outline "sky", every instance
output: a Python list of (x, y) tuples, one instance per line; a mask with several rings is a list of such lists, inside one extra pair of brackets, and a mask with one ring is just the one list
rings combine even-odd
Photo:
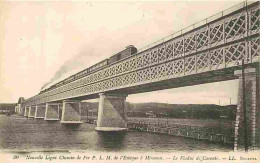
[[(0, 103), (6, 103), (17, 102), (19, 97), (29, 98), (39, 93), (42, 86), (51, 81), (56, 81), (88, 67), (124, 49), (129, 45), (133, 45), (139, 49), (153, 42), (171, 34), (198, 21), (237, 4), (242, 1), (197, 1), (137, 2), (133, 1), (127, 2), (89, 2), (79, 1), (75, 2), (63, 1), (41, 1), (36, 2), (28, 1), (11, 1), (5, 2), (0, 0)], [(225, 105), (230, 103), (230, 97), (233, 104), (236, 104), (238, 80), (213, 83), (139, 94), (127, 96), (127, 101), (132, 102), (162, 102), (186, 104), (218, 104)]]

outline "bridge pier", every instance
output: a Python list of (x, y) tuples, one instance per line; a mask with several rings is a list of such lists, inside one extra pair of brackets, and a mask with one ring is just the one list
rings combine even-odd
[(81, 106), (80, 101), (65, 100), (63, 101), (62, 110), (62, 114), (61, 123), (64, 124), (80, 124), (82, 123), (81, 118)]
[(19, 115), (20, 114), (19, 109), (19, 105), (18, 105), (16, 106), (15, 107), (15, 113)]
[(21, 104), (18, 104), (16, 110), (18, 115), (21, 115), (22, 111), (22, 109)]
[(19, 109), (19, 103), (17, 106), (17, 114), (19, 115), (20, 114)]
[(56, 121), (60, 120), (59, 117), (59, 104), (57, 103), (46, 103), (45, 115), (44, 120), (51, 121)]
[(34, 118), (35, 116), (35, 111), (36, 107), (34, 106), (30, 106), (29, 108), (29, 112), (28, 117), (30, 118)]
[(41, 105), (36, 105), (35, 115), (35, 119), (44, 119), (45, 117), (46, 104), (39, 104)]
[(29, 113), (29, 106), (26, 106), (25, 109), (24, 116), (27, 117), (28, 117)]
[(21, 109), (19, 115), (23, 116), (25, 111), (25, 107), (21, 107)]
[(16, 109), (17, 111), (18, 116), (20, 114), (19, 109), (19, 104), (18, 104)]
[(21, 104), (19, 104), (19, 116), (21, 114), (22, 110)]
[(125, 109), (126, 107), (125, 102), (127, 95), (119, 94), (106, 94), (102, 93), (98, 95), (100, 96), (99, 102), (99, 106), (98, 115), (97, 126), (95, 129), (98, 131), (120, 131), (127, 130), (126, 114)]
[[(259, 69), (257, 68), (249, 68), (244, 70), (245, 82), (244, 87), (245, 85), (245, 105), (246, 109), (247, 129), (247, 142), (249, 150), (254, 150), (257, 146), (259, 149), (260, 145), (260, 141), (259, 143), (260, 136), (260, 132), (259, 127), (260, 127), (259, 118), (259, 111), (260, 113), (259, 104), (259, 98), (260, 100), (259, 92), (260, 88), (259, 81)], [(244, 142), (244, 134), (245, 136), (244, 127), (244, 111), (242, 107), (243, 102), (243, 98), (242, 93), (243, 93), (242, 82), (242, 73), (241, 69), (234, 72), (239, 78), (239, 82), (238, 101), (236, 113), (235, 127), (234, 140), (234, 151), (236, 151), (240, 149), (243, 149), (245, 145)]]
[(61, 121), (62, 116), (63, 108), (62, 110), (63, 103), (59, 103), (59, 117)]

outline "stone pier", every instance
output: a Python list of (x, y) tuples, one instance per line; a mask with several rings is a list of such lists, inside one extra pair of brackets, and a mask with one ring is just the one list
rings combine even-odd
[(25, 109), (24, 116), (27, 117), (28, 117), (29, 113), (29, 106), (26, 106)]
[(21, 111), (22, 107), (21, 109), (21, 104), (18, 104), (18, 112), (20, 116), (22, 109)]
[(61, 120), (62, 116), (62, 112), (63, 108), (62, 110), (63, 104), (64, 103), (59, 103), (59, 116)]
[(35, 118), (36, 119), (44, 119), (45, 117), (46, 104), (38, 104), (40, 105), (36, 105)]
[(23, 106), (22, 105), (20, 115), (23, 116), (25, 111), (25, 107)]
[(19, 115), (23, 115), (21, 114), (22, 112), (22, 108), (21, 104), (18, 104), (16, 108), (16, 113)]
[(18, 114), (18, 106), (15, 106), (15, 114)]
[(57, 103), (46, 103), (45, 115), (44, 120), (52, 121), (56, 121), (60, 120), (59, 115), (59, 104)]
[(36, 106), (30, 106), (29, 108), (29, 112), (28, 117), (30, 118), (34, 118), (35, 116), (35, 112)]
[[(260, 131), (259, 130), (260, 126), (259, 119), (259, 111), (260, 113), (259, 104), (259, 98), (260, 100), (259, 92), (260, 88), (259, 83), (259, 69), (257, 68), (248, 68), (244, 70), (245, 82), (245, 105), (246, 109), (247, 129), (247, 135), (248, 139), (247, 143), (249, 148), (249, 150), (254, 150), (255, 148), (259, 148)], [(239, 78), (239, 82), (238, 101), (237, 108), (235, 125), (234, 142), (234, 151), (240, 150), (244, 150), (244, 134), (245, 136), (244, 127), (244, 111), (242, 107), (243, 101), (242, 90), (242, 70), (235, 71), (235, 73)]]
[(19, 114), (17, 115), (21, 114), (19, 112), (19, 106), (17, 104), (16, 109), (16, 114)]
[(117, 94), (106, 94), (102, 93), (98, 95), (100, 96), (99, 103), (98, 117), (97, 126), (95, 129), (98, 131), (122, 131), (127, 130), (126, 113), (125, 111), (126, 107), (125, 103), (127, 95)]
[(82, 123), (81, 118), (81, 106), (80, 101), (65, 100), (64, 102), (63, 100), (62, 110), (62, 114), (61, 123), (64, 124), (80, 124)]

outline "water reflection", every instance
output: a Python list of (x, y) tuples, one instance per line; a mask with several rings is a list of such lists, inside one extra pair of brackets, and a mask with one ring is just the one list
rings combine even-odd
[[(58, 120), (46, 120), (47, 123), (51, 124), (59, 122)], [(32, 120), (33, 120), (33, 119), (32, 118)]]
[(123, 149), (125, 147), (124, 142), (126, 134), (126, 132), (96, 132), (98, 133), (97, 144), (99, 144), (100, 148), (111, 149), (116, 150)]
[(152, 151), (157, 152), (167, 152), (190, 151), (200, 150), (213, 151), (230, 151), (232, 148), (218, 144), (186, 138), (142, 132), (131, 131), (125, 132), (97, 132), (94, 125), (83, 123), (79, 125), (63, 125), (58, 121), (50, 121), (30, 119), (22, 117), (8, 117), (0, 115), (0, 151), (25, 151), (23, 152), (32, 151), (54, 151), (67, 150), (72, 151), (76, 150), (93, 151), (109, 151), (113, 152), (122, 151), (130, 151), (139, 152), (144, 151), (148, 152)]
[(74, 130), (78, 130), (81, 124), (62, 124), (62, 126), (68, 129)]

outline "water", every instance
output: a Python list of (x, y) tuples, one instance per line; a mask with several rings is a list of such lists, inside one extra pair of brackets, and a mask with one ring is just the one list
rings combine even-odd
[(32, 119), (28, 119), (24, 117), (12, 116), (8, 117), (0, 114), (0, 151), (7, 152), (14, 152), (21, 151), (28, 152), (51, 151), (84, 151), (119, 152), (171, 152), (182, 151), (186, 152), (193, 151), (231, 151), (233, 148), (223, 145), (204, 141), (187, 138), (158, 134), (147, 133), (145, 132), (131, 131), (123, 133), (101, 133), (94, 130), (95, 126), (91, 124), (84, 123), (79, 126), (63, 126), (59, 121), (55, 122), (48, 122), (41, 119), (40, 120)]

